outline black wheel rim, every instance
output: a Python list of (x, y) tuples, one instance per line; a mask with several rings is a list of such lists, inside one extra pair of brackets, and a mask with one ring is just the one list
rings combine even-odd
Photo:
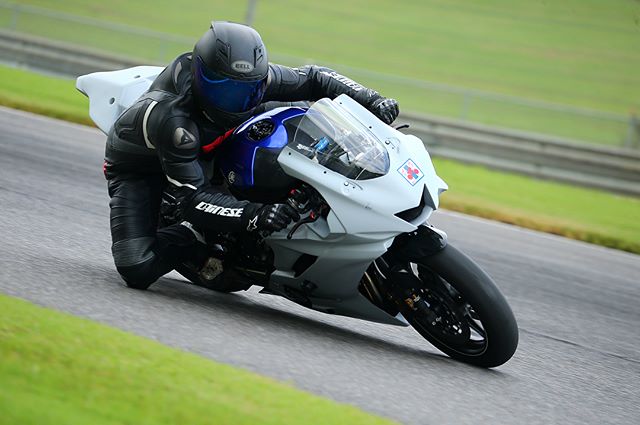
[(414, 308), (408, 313), (411, 322), (418, 332), (426, 335), (455, 351), (468, 356), (478, 356), (483, 354), (488, 346), (488, 335), (477, 312), (462, 296), (453, 286), (436, 273), (421, 265), (411, 264), (410, 269), (422, 283), (422, 287), (418, 291), (417, 295), (420, 301), (414, 304)]

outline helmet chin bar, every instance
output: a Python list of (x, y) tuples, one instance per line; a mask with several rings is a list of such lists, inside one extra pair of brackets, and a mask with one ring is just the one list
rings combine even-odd
[(253, 114), (255, 108), (245, 112), (239, 113), (232, 113), (220, 110), (212, 107), (206, 108), (201, 106), (201, 111), (205, 118), (210, 121), (210, 122), (226, 129), (238, 126), (240, 124), (250, 118)]

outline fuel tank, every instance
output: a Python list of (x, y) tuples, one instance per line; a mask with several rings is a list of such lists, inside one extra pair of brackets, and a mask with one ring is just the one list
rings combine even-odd
[(278, 163), (277, 158), (281, 151), (293, 137), (298, 123), (305, 114), (306, 109), (295, 107), (283, 107), (274, 109), (254, 117), (239, 126), (228, 140), (221, 145), (216, 156), (220, 168), (230, 190), (237, 198), (266, 203), (278, 202), (285, 198), (292, 187), (296, 186), (297, 180), (287, 175)]

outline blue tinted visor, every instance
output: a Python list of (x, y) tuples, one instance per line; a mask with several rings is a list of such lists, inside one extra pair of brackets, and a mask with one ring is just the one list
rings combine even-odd
[(246, 112), (256, 107), (261, 101), (266, 89), (267, 76), (260, 80), (248, 81), (236, 80), (214, 73), (205, 66), (200, 57), (197, 57), (195, 64), (196, 68), (195, 77), (195, 87), (198, 91), (202, 100), (207, 103), (207, 105), (226, 112), (235, 113)]

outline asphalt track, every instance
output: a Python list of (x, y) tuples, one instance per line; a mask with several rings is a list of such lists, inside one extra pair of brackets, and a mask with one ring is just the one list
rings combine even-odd
[[(433, 222), (447, 231), (451, 241), (473, 257), (495, 278), (511, 304), (520, 325), (520, 347), (511, 361), (496, 370), (484, 370), (457, 363), (442, 355), (412, 330), (315, 313), (276, 297), (257, 294), (255, 290), (227, 296), (184, 284), (177, 275), (165, 277), (144, 293), (123, 287), (111, 260), (106, 187), (101, 172), (104, 138), (97, 130), (1, 108), (0, 121), (0, 292), (102, 322), (214, 359), (293, 383), (298, 387), (409, 424), (472, 424), (485, 423), (640, 424), (640, 256), (624, 253), (444, 211), (436, 213)], [(606, 204), (593, 206), (606, 214)]]

